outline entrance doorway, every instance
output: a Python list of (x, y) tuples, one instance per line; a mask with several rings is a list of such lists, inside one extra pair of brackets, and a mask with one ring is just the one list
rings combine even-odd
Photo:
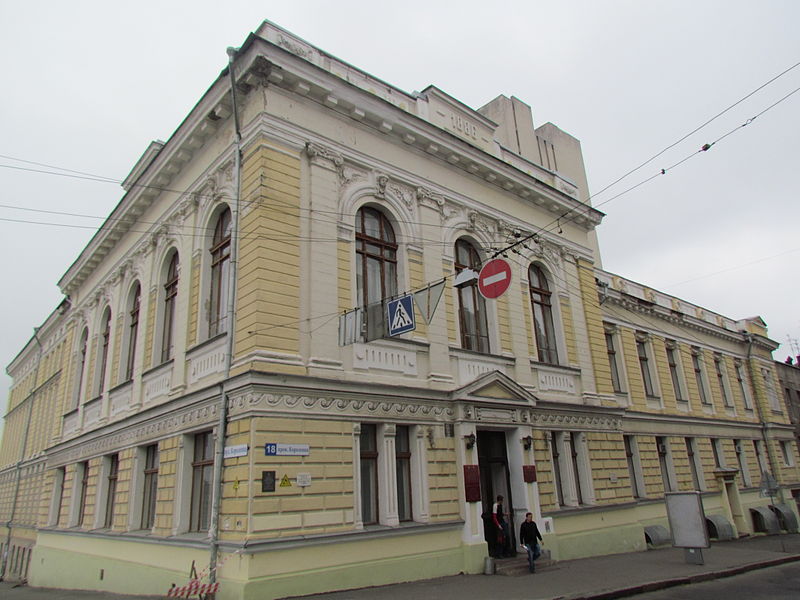
[[(502, 431), (482, 431), (478, 430), (477, 435), (478, 458), (480, 473), (480, 484), (483, 515), (491, 515), (493, 505), (498, 495), (502, 495), (504, 499), (504, 512), (508, 513), (507, 520), (509, 528), (509, 538), (507, 547), (512, 555), (516, 553), (515, 526), (513, 516), (513, 501), (511, 490), (506, 442), (506, 433)], [(491, 517), (484, 520), (484, 528), (493, 528)]]

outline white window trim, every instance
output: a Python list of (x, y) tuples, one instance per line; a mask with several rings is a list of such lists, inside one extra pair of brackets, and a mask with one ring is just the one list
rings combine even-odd
[[(670, 370), (667, 349), (672, 350), (675, 361), (679, 389), (674, 390), (675, 394), (677, 409), (687, 412), (691, 410), (691, 401), (685, 376), (683, 365), (681, 349), (677, 341), (671, 340), (665, 340), (665, 354), (667, 358), (667, 370)], [(672, 382), (672, 377), (670, 371), (670, 382)]]
[(741, 479), (742, 487), (749, 488), (747, 487), (752, 487), (752, 478), (749, 469), (749, 463), (745, 449), (745, 446), (740, 438), (739, 439), (734, 440), (734, 446), (737, 457), (738, 464), (741, 474)]
[[(631, 452), (631, 458), (633, 473), (629, 473), (635, 480), (636, 487), (639, 491), (638, 499), (643, 499), (647, 497), (646, 488), (642, 468), (641, 459), (637, 437), (634, 435), (625, 435), (624, 437), (629, 439), (629, 443)], [(631, 491), (633, 495), (633, 486), (631, 486)]]
[[(575, 507), (595, 504), (595, 499), (588, 454), (586, 434), (582, 432), (557, 431), (555, 440), (558, 445), (559, 465), (564, 503), (568, 507)], [(579, 482), (576, 482), (572, 463), (572, 432), (577, 439), (576, 456)], [(582, 504), (578, 503), (577, 483), (579, 483), (583, 500)]]
[(703, 467), (702, 458), (700, 455), (697, 443), (697, 438), (691, 437), (686, 438), (691, 446), (692, 452), (692, 456), (688, 457), (692, 462), (694, 469), (697, 474), (698, 491), (706, 491), (707, 488), (705, 480), (705, 472)]
[[(378, 525), (396, 527), (400, 525), (398, 510), (396, 458), (396, 425), (392, 423), (376, 424), (377, 469), (378, 475)], [(429, 493), (427, 477), (426, 441), (422, 427), (409, 425), (409, 445), (411, 452), (410, 465), (411, 471), (412, 521), (426, 523), (430, 521), (429, 506)], [(354, 499), (353, 514), (354, 528), (364, 529), (361, 494), (360, 441), (361, 423), (353, 423), (353, 453)]]
[[(606, 323), (604, 326), (604, 333), (611, 335), (611, 340), (614, 351), (614, 359), (619, 380), (620, 391), (614, 390), (615, 395), (619, 398), (624, 398), (627, 405), (629, 402), (629, 392), (627, 384), (627, 375), (625, 366), (624, 353), (622, 346), (619, 329), (615, 325)], [(612, 389), (613, 387), (613, 379), (612, 381)]]
[[(659, 459), (659, 466), (661, 469), (660, 459), (661, 453), (659, 447), (660, 444), (658, 440), (663, 440), (664, 450), (664, 456), (666, 471), (667, 487), (670, 488), (664, 490), (665, 493), (678, 490), (678, 489), (670, 440), (668, 436), (656, 436), (656, 448), (657, 456)], [(664, 478), (662, 472), (662, 484)]]
[[(664, 408), (663, 403), (663, 396), (661, 392), (655, 361), (654, 351), (651, 336), (644, 332), (637, 331), (635, 334), (635, 342), (637, 347), (636, 358), (641, 370), (642, 365), (638, 350), (639, 343), (643, 344), (646, 360), (645, 364), (652, 389), (652, 395), (648, 395), (644, 381), (642, 383), (645, 393), (645, 400), (650, 408)], [(639, 376), (644, 377), (644, 373), (642, 371)]]
[[(728, 366), (726, 357), (720, 353), (715, 353), (714, 357), (715, 363), (715, 375), (721, 384), (721, 390), (723, 406), (728, 414), (736, 415), (735, 402), (729, 381)], [(716, 373), (716, 368), (720, 368), (721, 378)]]
[(737, 383), (741, 377), (740, 391), (743, 393), (743, 401), (744, 409), (749, 412), (753, 412), (753, 404), (750, 394), (746, 370), (744, 369), (744, 365), (741, 360), (736, 360), (734, 363), (734, 368), (737, 378)]
[(62, 506), (65, 483), (66, 475), (66, 467), (60, 467), (55, 469), (53, 477), (53, 491), (48, 512), (48, 526), (52, 527), (57, 526)]
[[(691, 351), (693, 364), (692, 369), (695, 376), (696, 383), (702, 387), (702, 391), (698, 390), (700, 404), (704, 412), (709, 413), (714, 413), (715, 411), (713, 396), (710, 389), (704, 350), (698, 347), (692, 347)], [(699, 381), (697, 381), (697, 373), (695, 373), (694, 357), (696, 357), (699, 371)], [(701, 401), (704, 396), (707, 402)]]
[(783, 454), (784, 466), (789, 467), (793, 467), (795, 464), (793, 449), (793, 441), (781, 440), (780, 443), (782, 454)]

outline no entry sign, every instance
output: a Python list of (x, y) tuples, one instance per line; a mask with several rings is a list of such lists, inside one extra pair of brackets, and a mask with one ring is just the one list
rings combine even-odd
[(495, 258), (484, 265), (479, 273), (478, 282), (478, 289), (484, 298), (491, 299), (499, 298), (509, 287), (511, 282), (511, 269), (509, 264), (504, 260), (500, 258)]

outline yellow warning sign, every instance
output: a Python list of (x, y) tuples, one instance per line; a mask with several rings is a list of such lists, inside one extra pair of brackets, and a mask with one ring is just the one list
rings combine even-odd
[(291, 487), (292, 485), (288, 476), (288, 475), (284, 474), (279, 485), (279, 487)]

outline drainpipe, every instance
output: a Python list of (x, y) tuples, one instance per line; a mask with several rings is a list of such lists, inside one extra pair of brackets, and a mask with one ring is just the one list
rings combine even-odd
[(227, 50), (229, 61), (228, 67), (231, 85), (232, 109), (234, 120), (234, 195), (231, 208), (231, 241), (226, 322), (228, 330), (224, 369), (224, 378), (220, 388), (220, 403), (213, 475), (213, 494), (210, 523), (209, 538), (210, 547), (209, 580), (213, 584), (217, 579), (216, 567), (219, 551), (219, 524), (221, 501), (223, 490), (223, 473), (224, 451), (228, 417), (228, 410), (226, 386), (230, 375), (234, 346), (235, 326), (234, 328), (236, 287), (238, 267), (238, 251), (241, 172), (241, 138), (235, 90), (234, 60), (238, 51), (230, 46)]
[[(764, 417), (762, 407), (756, 398), (755, 406), (760, 424), (762, 437), (764, 443), (769, 470), (770, 473), (776, 474), (775, 463), (769, 441), (767, 430), (767, 423)], [(748, 332), (743, 332), (748, 343), (747, 360), (751, 376), (751, 381), (755, 382), (755, 378), (761, 374), (755, 373), (752, 364), (753, 335)], [(762, 479), (765, 477), (762, 472)]]
[(34, 373), (32, 389), (27, 398), (28, 404), (28, 413), (26, 419), (26, 424), (23, 436), (20, 453), (20, 457), (15, 466), (15, 483), (11, 509), (9, 519), (6, 523), (7, 531), (6, 541), (2, 555), (2, 563), (0, 566), (0, 581), (4, 581), (6, 573), (11, 539), (12, 535), (12, 525), (15, 517), (21, 478), (22, 463), (24, 462), (28, 436), (30, 429), (34, 396), (38, 386), (38, 376), (39, 368), (43, 351), (42, 345), (38, 337), (39, 328), (34, 328), (34, 339), (37, 343), (39, 348)]

